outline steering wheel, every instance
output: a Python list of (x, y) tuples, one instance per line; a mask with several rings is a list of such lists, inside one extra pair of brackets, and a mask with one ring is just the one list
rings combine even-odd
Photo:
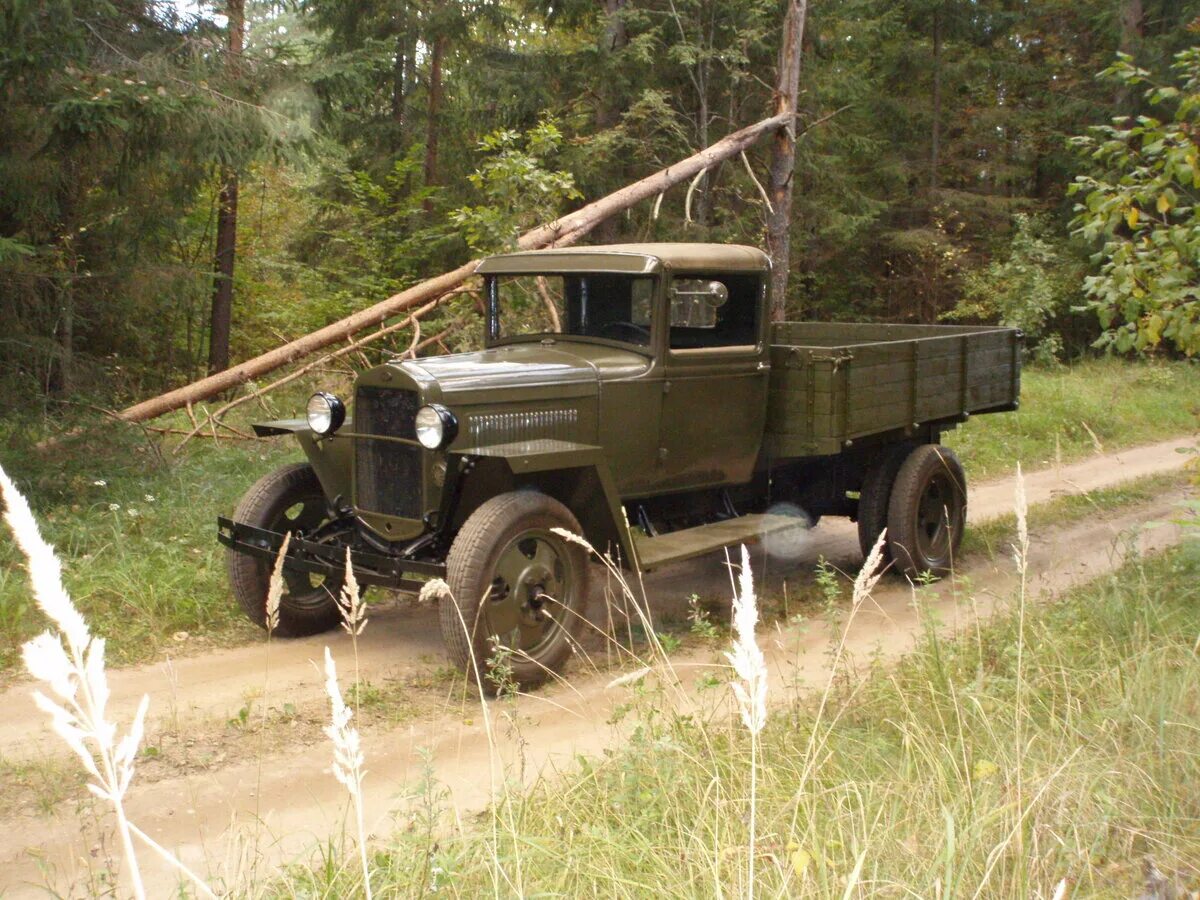
[[(650, 334), (649, 329), (631, 322), (623, 321), (612, 321), (602, 325), (597, 336), (604, 337), (612, 337), (612, 339), (643, 345), (648, 344), (650, 340)], [(634, 340), (628, 340), (630, 335)]]

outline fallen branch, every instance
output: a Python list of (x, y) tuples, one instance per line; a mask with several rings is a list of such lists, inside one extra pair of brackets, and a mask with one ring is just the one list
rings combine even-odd
[(366, 337), (352, 342), (303, 366), (272, 382), (249, 393), (230, 401), (207, 416), (195, 425), (175, 449), (176, 454), (193, 437), (214, 421), (218, 421), (225, 415), (234, 409), (281, 387), (336, 359), (358, 351), (364, 346), (415, 323), (420, 316), (434, 310), (445, 297), (440, 297), (427, 304), (399, 322), (379, 330)]
[[(146, 421), (244, 384), (368, 328), (373, 327), (402, 312), (429, 302), (456, 288), (474, 273), (477, 261), (473, 260), (454, 270), (419, 283), (385, 300), (266, 353), (223, 371), (129, 407), (119, 414), (121, 419), (131, 422)], [(695, 175), (717, 162), (731, 157), (754, 143), (763, 135), (790, 124), (794, 116), (789, 113), (770, 117), (731, 134), (695, 154), (520, 237), (517, 243), (520, 249), (535, 249), (554, 244), (563, 246), (581, 237), (602, 221)]]
[(402, 355), (414, 359), (417, 352), (440, 341), (466, 324), (465, 317), (457, 317), (446, 329), (424, 340), (419, 339), (419, 316), (437, 306), (437, 302), (424, 307), (402, 321), (372, 334), (334, 352), (326, 355), (275, 381), (228, 403), (211, 413), (189, 431), (184, 429), (151, 429), (165, 433), (184, 435), (172, 452), (177, 455), (193, 437), (203, 436), (203, 429), (214, 423), (235, 432), (244, 439), (257, 439), (253, 436), (237, 431), (223, 421), (223, 417), (237, 407), (260, 398), (266, 394), (311, 372), (320, 368), (335, 358), (359, 351), (362, 346), (380, 339), (412, 323), (418, 338)]

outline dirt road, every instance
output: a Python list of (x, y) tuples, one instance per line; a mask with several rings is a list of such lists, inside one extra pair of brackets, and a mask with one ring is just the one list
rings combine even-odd
[[(234, 883), (257, 865), (260, 874), (282, 859), (302, 857), (344, 827), (345, 794), (329, 773), (329, 749), (318, 731), (325, 707), (318, 661), (328, 643), (347, 682), (355, 665), (350, 640), (341, 632), (312, 639), (272, 643), (264, 702), (265, 648), (262, 644), (111, 672), (114, 716), (126, 723), (143, 692), (151, 696), (151, 719), (145, 744), (163, 753), (143, 763), (127, 801), (131, 820), (216, 882)], [(626, 698), (625, 688), (605, 688), (613, 676), (575, 665), (570, 682), (506, 704), (489, 704), (494, 742), (489, 742), (479, 701), (456, 698), (448, 680), (437, 677), (443, 662), (436, 611), (400, 602), (375, 608), (358, 648), (361, 676), (372, 684), (413, 684), (414, 700), (399, 707), (405, 721), (368, 725), (363, 736), (368, 765), (368, 827), (381, 836), (394, 828), (406, 794), (429, 767), (461, 810), (481, 807), (500, 780), (531, 779), (613, 742), (612, 709)], [(0, 887), (6, 897), (42, 896), (47, 877), (67, 895), (102, 870), (108, 848), (88, 803), (67, 799), (45, 814), (32, 807), (0, 813)], [(1147, 504), (1036, 533), (1031, 565), (1036, 592), (1054, 592), (1111, 570), (1132, 550), (1159, 552), (1179, 539), (1175, 528), (1136, 529), (1141, 523), (1168, 517), (1179, 496), (1166, 496)], [(1182, 439), (1027, 475), (1029, 504), (1183, 467)], [(897, 655), (911, 647), (918, 625), (908, 586), (887, 579), (850, 626), (846, 647), (851, 654)], [(850, 572), (861, 562), (852, 524), (828, 519), (799, 543), (797, 557), (784, 565), (757, 553), (754, 568), (763, 594), (780, 593), (785, 580), (804, 579), (819, 555)], [(831, 633), (815, 619), (802, 628), (776, 626), (761, 634), (777, 684), (822, 685)], [(39, 766), (63, 753), (28, 698), (29, 685), (16, 684), (0, 695), (0, 758)], [(972, 558), (965, 565), (975, 603), (964, 604), (954, 582), (943, 583), (923, 604), (951, 624), (1010, 595), (1016, 581), (1012, 564), (1004, 553), (997, 559)], [(728, 600), (730, 579), (721, 555), (653, 572), (644, 585), (657, 613), (680, 609), (691, 594)], [(1013, 484), (1009, 481), (972, 488), (969, 515), (974, 523), (1011, 511)], [(672, 658), (677, 671), (718, 668), (716, 651), (689, 651)], [(142, 857), (157, 894), (176, 883), (173, 873), (147, 853)], [(261, 732), (252, 727), (267, 707), (273, 712)]]

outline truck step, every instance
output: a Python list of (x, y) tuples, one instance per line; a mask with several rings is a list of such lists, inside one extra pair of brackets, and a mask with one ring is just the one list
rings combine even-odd
[(754, 542), (769, 534), (793, 528), (808, 527), (804, 518), (767, 513), (749, 515), (673, 532), (655, 537), (648, 537), (635, 532), (635, 544), (641, 567), (645, 570), (698, 556), (734, 544)]

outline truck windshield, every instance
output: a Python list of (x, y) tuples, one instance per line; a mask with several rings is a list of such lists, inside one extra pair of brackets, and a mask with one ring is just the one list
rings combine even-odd
[(607, 339), (640, 346), (649, 346), (654, 279), (650, 277), (604, 274), (497, 275), (489, 279), (487, 288), (489, 303), (489, 332), (492, 340), (526, 335), (567, 334)]

